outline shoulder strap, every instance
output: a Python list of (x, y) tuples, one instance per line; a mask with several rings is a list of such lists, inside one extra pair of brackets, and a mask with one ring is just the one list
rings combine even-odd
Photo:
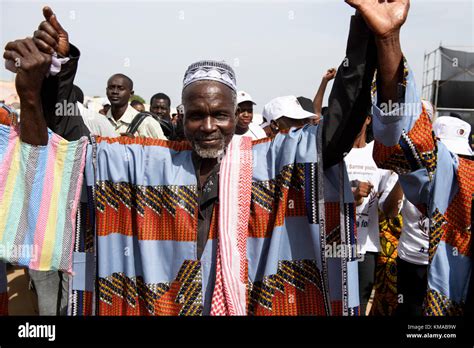
[(137, 131), (142, 122), (149, 116), (153, 116), (150, 113), (146, 112), (140, 112), (142, 113), (138, 113), (134, 118), (127, 129), (126, 133), (131, 134), (129, 135), (134, 135)]

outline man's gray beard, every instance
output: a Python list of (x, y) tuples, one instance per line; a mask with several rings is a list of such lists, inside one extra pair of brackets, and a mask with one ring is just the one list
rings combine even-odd
[(194, 149), (197, 155), (202, 158), (217, 158), (222, 157), (225, 151), (225, 143), (223, 139), (219, 148), (208, 149), (200, 147), (201, 146), (197, 143), (194, 144)]

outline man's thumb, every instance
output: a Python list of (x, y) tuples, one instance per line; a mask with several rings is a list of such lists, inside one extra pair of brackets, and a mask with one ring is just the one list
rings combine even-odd
[(43, 9), (43, 14), (45, 18), (53, 27), (58, 33), (58, 34), (65, 33), (65, 31), (60, 24), (56, 16), (50, 7), (46, 6)]
[(49, 21), (51, 16), (54, 14), (51, 8), (47, 6), (46, 6), (44, 7), (43, 8), (43, 15), (46, 20)]

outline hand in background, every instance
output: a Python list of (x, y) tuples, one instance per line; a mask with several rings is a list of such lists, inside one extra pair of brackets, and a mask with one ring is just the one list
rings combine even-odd
[(324, 73), (323, 80), (325, 80), (327, 82), (328, 82), (335, 78), (337, 71), (335, 68), (329, 68), (325, 74)]
[(369, 195), (373, 189), (374, 186), (369, 182), (364, 182), (358, 181), (357, 186), (353, 189), (353, 193), (356, 204), (358, 205), (362, 204), (362, 202), (364, 198), (369, 196)]

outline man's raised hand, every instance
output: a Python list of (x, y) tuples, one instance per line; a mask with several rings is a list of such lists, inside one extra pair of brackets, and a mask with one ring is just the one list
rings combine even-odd
[(47, 6), (43, 8), (43, 13), (45, 20), (41, 22), (38, 28), (34, 33), (34, 41), (37, 47), (44, 53), (53, 54), (53, 52), (57, 52), (59, 56), (68, 57), (70, 48), (69, 43), (68, 34), (61, 25), (50, 7)]
[(388, 38), (393, 34), (397, 33), (405, 22), (406, 21), (410, 5), (410, 0), (345, 0), (345, 2), (357, 10), (361, 14), (365, 21), (376, 37), (380, 39)]

